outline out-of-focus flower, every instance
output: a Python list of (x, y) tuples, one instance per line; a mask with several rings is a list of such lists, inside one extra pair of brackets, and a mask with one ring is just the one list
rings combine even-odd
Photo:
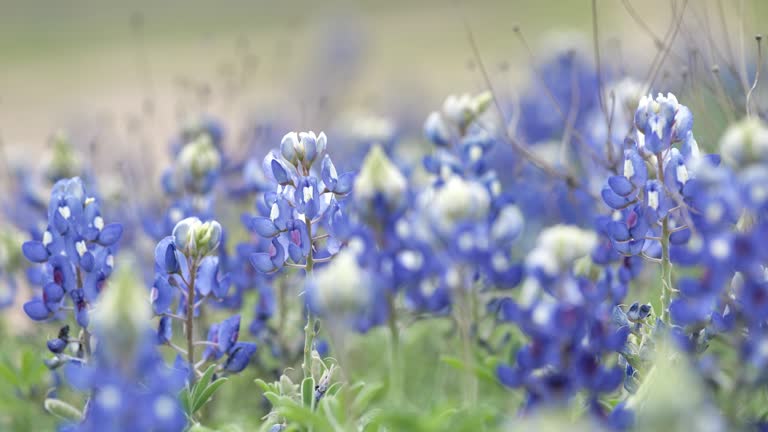
[(732, 124), (727, 128), (720, 140), (719, 147), (724, 162), (734, 168), (742, 168), (754, 163), (763, 163), (768, 161), (768, 128), (761, 119), (755, 117), (753, 118), (747, 118)]

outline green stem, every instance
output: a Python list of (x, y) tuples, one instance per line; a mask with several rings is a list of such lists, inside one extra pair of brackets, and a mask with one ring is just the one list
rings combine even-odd
[(403, 388), (402, 372), (400, 356), (400, 340), (399, 329), (397, 323), (396, 301), (394, 293), (388, 293), (387, 298), (389, 311), (388, 326), (391, 338), (390, 355), (390, 366), (391, 394), (395, 400), (401, 400)]
[[(662, 233), (660, 242), (662, 250), (661, 266), (662, 291), (660, 300), (661, 304), (661, 321), (668, 325), (670, 321), (669, 312), (669, 307), (672, 297), (672, 266), (669, 251), (669, 239), (670, 235), (669, 218), (669, 213), (662, 219)], [(660, 183), (664, 186), (663, 153), (656, 153), (657, 165), (657, 177)]]
[(281, 352), (281, 357), (285, 358), (286, 354), (288, 353), (287, 346), (284, 335), (285, 335), (286, 314), (287, 314), (286, 308), (287, 306), (286, 291), (287, 287), (281, 278), (275, 282), (275, 286), (278, 291), (278, 314), (279, 314), (277, 330), (277, 337)]
[(472, 406), (477, 400), (477, 381), (474, 372), (475, 365), (472, 350), (474, 341), (472, 335), (472, 325), (476, 316), (476, 308), (477, 300), (475, 291), (471, 286), (469, 290), (461, 288), (464, 294), (462, 303), (456, 305), (457, 316), (456, 317), (460, 332), (465, 373), (465, 390), (464, 388), (465, 403)]
[(662, 247), (661, 266), (662, 292), (661, 295), (661, 321), (668, 325), (670, 321), (669, 312), (669, 305), (671, 301), (673, 293), (671, 276), (672, 270), (672, 265), (670, 259), (669, 248), (669, 238), (670, 234), (669, 223), (669, 216), (665, 216), (662, 222), (661, 249)]
[(86, 362), (89, 360), (92, 352), (91, 347), (91, 335), (87, 328), (82, 328), (82, 339), (83, 351), (85, 356)]
[[(314, 323), (315, 319), (308, 304), (306, 309), (307, 315), (307, 320), (304, 329), (305, 336), (304, 347), (304, 357), (302, 366), (304, 378), (312, 377), (312, 370), (311, 366), (312, 348), (314, 340)], [(307, 278), (311, 276), (314, 264), (313, 253), (313, 248), (311, 244), (306, 261), (305, 273)], [(311, 222), (307, 217), (306, 222), (306, 227), (310, 240), (312, 237), (312, 227)]]
[[(189, 367), (193, 369), (195, 364), (194, 339), (194, 308), (196, 268), (197, 263), (194, 261), (190, 267), (190, 279), (187, 285), (187, 296), (185, 328), (187, 343), (187, 359)], [(196, 375), (193, 370), (189, 378), (194, 382), (196, 379)]]
[[(87, 327), (83, 327), (81, 334), (81, 344), (86, 363), (89, 361), (92, 353), (91, 342), (91, 334)], [(83, 280), (81, 271), (78, 266), (76, 273), (77, 281), (77, 285), (79, 289), (83, 289)]]

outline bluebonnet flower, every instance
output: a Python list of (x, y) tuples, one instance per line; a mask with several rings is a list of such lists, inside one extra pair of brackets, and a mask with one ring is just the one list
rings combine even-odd
[[(702, 156), (691, 130), (693, 120), (691, 112), (671, 94), (664, 96), (660, 94), (655, 99), (650, 96), (643, 97), (635, 114), (635, 125), (637, 129), (637, 139), (626, 148), (620, 174), (609, 177), (601, 193), (604, 202), (614, 210), (611, 217), (601, 219), (601, 232), (606, 234), (615, 250), (625, 256), (645, 256), (654, 259), (661, 255), (668, 241), (674, 244), (685, 244), (690, 236), (690, 206), (697, 189), (696, 173), (705, 161), (716, 163), (719, 159), (713, 155)], [(661, 256), (661, 260), (670, 258)]]
[[(221, 299), (225, 298), (230, 288), (229, 274), (219, 277), (220, 259), (216, 254), (223, 235), (221, 225), (215, 221), (203, 222), (193, 217), (180, 221), (173, 230), (172, 234), (159, 242), (155, 250), (155, 279), (150, 292), (150, 298), (154, 313), (160, 317), (156, 340), (160, 344), (169, 346), (186, 355), (186, 364), (182, 359), (179, 367), (188, 370), (193, 380), (199, 368), (207, 362), (219, 361), (225, 353), (228, 357), (218, 365), (220, 370), (231, 373), (240, 372), (247, 366), (256, 350), (256, 344), (238, 341), (240, 324), (240, 314), (235, 315), (221, 323), (210, 327), (207, 349), (198, 360), (194, 355), (194, 341), (190, 346), (189, 339), (185, 351), (173, 343), (173, 318), (183, 322), (187, 335), (191, 333), (200, 307), (210, 298)], [(177, 313), (173, 313), (175, 304)]]
[(724, 163), (735, 168), (744, 167), (751, 164), (766, 162), (766, 158), (768, 154), (768, 129), (762, 121), (756, 118), (748, 118), (730, 125), (720, 140), (718, 147)]
[(87, 328), (89, 323), (88, 312), (96, 301), (114, 267), (113, 248), (122, 235), (123, 227), (119, 224), (105, 224), (100, 212), (98, 200), (87, 195), (82, 182), (79, 178), (58, 181), (52, 191), (48, 212), (48, 226), (41, 239), (25, 242), (22, 246), (22, 251), (27, 259), (35, 263), (41, 263), (43, 268), (40, 280), (42, 295), (26, 303), (23, 308), (29, 317), (39, 321), (54, 317), (62, 308), (67, 298), (71, 299), (76, 320), (81, 327)]
[[(260, 272), (269, 273), (282, 269), (286, 264), (302, 266), (319, 254), (332, 255), (331, 251), (315, 251), (315, 241), (330, 209), (338, 209), (337, 198), (345, 196), (351, 190), (353, 173), (338, 173), (329, 156), (324, 155), (327, 139), (324, 133), (317, 135), (313, 132), (291, 133), (285, 135), (281, 143), (280, 152), (270, 152), (263, 161), (265, 176), (273, 182), (274, 191), (265, 193), (259, 207), (262, 216), (244, 218), (248, 228), (267, 241), (262, 250), (251, 255), (251, 263)], [(323, 157), (319, 176), (312, 171), (314, 164)]]
[[(183, 371), (167, 367), (154, 346), (152, 334), (148, 328), (150, 312), (141, 290), (124, 270), (122, 275), (105, 295), (97, 310), (94, 326), (95, 335), (100, 342), (97, 349), (87, 363), (69, 363), (64, 370), (67, 381), (75, 390), (86, 393), (88, 399), (86, 403), (81, 421), (64, 425), (62, 430), (75, 431), (95, 431), (100, 430), (129, 431), (152, 430), (172, 432), (185, 430), (187, 420), (177, 396), (184, 384), (185, 376)], [(67, 334), (62, 330), (61, 338)]]
[[(598, 106), (599, 90), (597, 72), (587, 55), (587, 50), (570, 40), (558, 40), (556, 46), (542, 52), (551, 53), (535, 65), (536, 76), (531, 78), (532, 82), (525, 90), (519, 101), (520, 122), (517, 126), (523, 139), (529, 143), (536, 143), (559, 138), (570, 110), (575, 100), (577, 117), (575, 123), (579, 126), (593, 109)], [(552, 98), (546, 96), (551, 93)]]
[[(163, 191), (172, 201), (168, 207), (149, 207), (143, 212), (142, 223), (145, 231), (156, 240), (163, 238), (178, 222), (187, 217), (196, 217), (206, 220), (214, 217), (214, 190), (220, 178), (228, 168), (228, 162), (222, 149), (222, 141), (224, 134), (223, 126), (217, 121), (209, 118), (205, 118), (184, 128), (171, 144), (173, 161), (171, 166), (164, 171), (161, 180)], [(159, 221), (154, 215), (159, 212), (164, 214)]]
[(339, 253), (329, 265), (317, 270), (313, 276), (307, 280), (306, 292), (308, 296), (307, 300), (311, 308), (319, 314), (326, 317), (330, 320), (340, 322), (347, 322), (356, 328), (366, 329), (366, 317), (370, 316), (371, 310), (376, 307), (374, 300), (382, 300), (374, 294), (378, 281), (365, 269), (360, 267), (356, 253), (348, 248)]
[(582, 275), (576, 272), (576, 263), (587, 258), (598, 241), (595, 233), (568, 226), (554, 226), (543, 231), (526, 264), (527, 276), (519, 303), (509, 298), (498, 299), (491, 304), (501, 320), (515, 322), (530, 339), (529, 343), (517, 351), (513, 367), (502, 363), (497, 367), (498, 380), (509, 387), (525, 389), (527, 394), (526, 409), (532, 409), (538, 406), (564, 403), (580, 391), (586, 391), (592, 408), (599, 418), (612, 418), (598, 403), (601, 395), (615, 392), (624, 380), (625, 368), (608, 365), (604, 360), (624, 351), (630, 329), (628, 324), (614, 320), (616, 305), (625, 290), (616, 291), (609, 282), (613, 276), (610, 269), (599, 270), (596, 275)]

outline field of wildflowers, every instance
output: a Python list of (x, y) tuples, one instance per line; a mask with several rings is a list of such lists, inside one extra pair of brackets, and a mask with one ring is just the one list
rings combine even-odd
[[(235, 56), (213, 80), (192, 71), (175, 78), (172, 97), (154, 65), (158, 48), (148, 48), (154, 14), (117, 9), (136, 43), (133, 59), (141, 90), (128, 108), (122, 95), (113, 97), (120, 120), (84, 108), (50, 132), (46, 146), (21, 143), (41, 132), (26, 123), (30, 113), (1, 106), (0, 170), (0, 431), (312, 432), (459, 431), (691, 431), (768, 430), (768, 103), (763, 38), (757, 32), (765, 6), (758, 2), (669, 0), (643, 6), (635, 1), (583, 0), (550, 4), (584, 20), (578, 32), (557, 36), (565, 12), (538, 15), (533, 33), (523, 14), (543, 6), (520, 1), (508, 27), (495, 33), (517, 47), (499, 64), (488, 60), (484, 36), (474, 23), (509, 9), (491, 2), (474, 6), (416, 5), (360, 6), (360, 26), (351, 13), (316, 18), (331, 22), (299, 64), (290, 59), (291, 44), (278, 43), (273, 57), (239, 36)], [(463, 47), (423, 52), (389, 68), (415, 68), (409, 84), (362, 77), (369, 40), (363, 23), (394, 22), (399, 9), (404, 33), (409, 33), (408, 13), (428, 18), (427, 31), (446, 23)], [(269, 83), (294, 87), (277, 101), (250, 93), (259, 67), (273, 70)], [(452, 83), (456, 75), (423, 66), (449, 58), (472, 79), (435, 99), (427, 90)], [(50, 15), (28, 6), (10, 10), (17, 19)], [(40, 106), (41, 124), (55, 123), (53, 110)], [(21, 92), (0, 84), (13, 103)], [(61, 47), (42, 37), (39, 46)]]

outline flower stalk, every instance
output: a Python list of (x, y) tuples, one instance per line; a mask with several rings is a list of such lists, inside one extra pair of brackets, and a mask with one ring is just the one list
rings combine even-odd
[[(303, 362), (302, 366), (304, 378), (312, 377), (312, 355), (315, 331), (315, 319), (310, 307), (307, 305), (306, 309), (307, 317), (306, 323), (304, 329), (305, 337), (303, 355)], [(306, 258), (305, 275), (307, 278), (311, 277), (314, 265), (313, 254), (313, 247), (310, 246), (308, 254)], [(310, 237), (312, 236), (312, 222), (308, 217), (305, 222), (307, 231)]]

